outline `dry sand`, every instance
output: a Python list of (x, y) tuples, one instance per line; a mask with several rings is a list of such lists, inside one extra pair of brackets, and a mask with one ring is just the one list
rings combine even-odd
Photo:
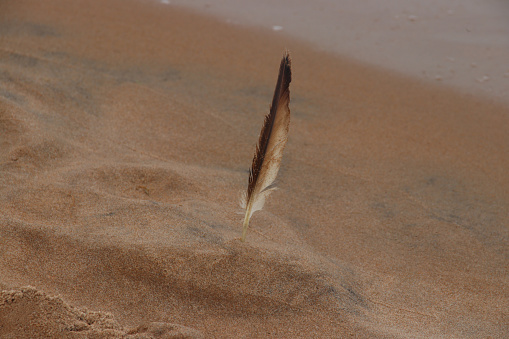
[[(230, 25), (154, 2), (124, 0), (36, 1), (3, 0), (0, 7), (0, 338), (62, 337), (67, 338), (210, 338), (453, 337), (503, 337), (509, 335), (509, 107), (423, 83), (317, 51), (290, 38)], [(249, 167), (260, 127), (270, 102), (280, 58), (286, 46), (293, 52), (293, 71), (290, 136), (279, 177), (280, 190), (273, 194), (262, 212), (254, 214), (246, 244), (239, 241), (243, 216), (238, 205), (239, 192), (246, 188)]]

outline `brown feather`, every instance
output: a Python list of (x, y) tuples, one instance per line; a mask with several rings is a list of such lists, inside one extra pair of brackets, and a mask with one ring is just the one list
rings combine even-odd
[(250, 217), (256, 211), (262, 208), (266, 197), (274, 187), (274, 181), (277, 175), (281, 161), (283, 150), (286, 144), (290, 120), (290, 111), (289, 107), (290, 95), (289, 87), (291, 80), (291, 60), (288, 52), (285, 53), (281, 61), (278, 78), (269, 114), (265, 118), (250, 170), (248, 189), (244, 199), (246, 211), (242, 240), (244, 242)]

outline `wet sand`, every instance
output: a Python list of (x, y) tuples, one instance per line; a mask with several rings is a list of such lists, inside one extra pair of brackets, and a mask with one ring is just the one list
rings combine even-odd
[(474, 0), (430, 0), (425, 3), (418, 0), (390, 0), (382, 2), (375, 0), (316, 0), (312, 2), (295, 0), (223, 0), (219, 1), (201, 0), (146, 0), (166, 3), (170, 6), (181, 6), (209, 14), (234, 25), (249, 26), (273, 31), (273, 34), (294, 36), (317, 48), (408, 75), (426, 82), (457, 88), (477, 96), (482, 95), (509, 104), (509, 47), (509, 3), (497, 0), (486, 0), (481, 2)]
[[(509, 229), (509, 107), (485, 99), (434, 86), (319, 51), (286, 36), (234, 26), (155, 2), (129, 1), (8, 1), (0, 5), (0, 337), (131, 338), (196, 337), (252, 338), (367, 337), (503, 337), (509, 335)], [(285, 48), (291, 50), (293, 70), (290, 135), (279, 176), (279, 190), (272, 194), (263, 211), (253, 214), (246, 244), (239, 241), (243, 216), (238, 204), (240, 192), (246, 189), (249, 167), (264, 115), (268, 112), (280, 59)]]

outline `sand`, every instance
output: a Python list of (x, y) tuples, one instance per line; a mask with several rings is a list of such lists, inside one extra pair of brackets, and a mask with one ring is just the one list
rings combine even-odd
[[(320, 51), (287, 36), (232, 25), (156, 2), (127, 0), (37, 1), (5, 0), (0, 7), (0, 338), (60, 338), (204, 338), (471, 337), (500, 337), (509, 336), (509, 133), (509, 108), (505, 104), (425, 83)], [(283, 49), (290, 48), (293, 60), (290, 134), (279, 177), (279, 190), (272, 194), (264, 210), (253, 215), (246, 243), (240, 243), (243, 215), (238, 203), (241, 192), (246, 189), (249, 167), (263, 118), (268, 110)]]
[(509, 105), (509, 2), (497, 0), (429, 0), (425, 2), (418, 0), (386, 0), (382, 2), (377, 0), (316, 0), (312, 1), (298, 0), (225, 0), (218, 1), (204, 0), (146, 0), (160, 2), (172, 6), (181, 6), (209, 14), (234, 25), (249, 26), (270, 30), (279, 35), (287, 34), (305, 41), (312, 46), (408, 75), (426, 82), (453, 87), (472, 94), (488, 96)]

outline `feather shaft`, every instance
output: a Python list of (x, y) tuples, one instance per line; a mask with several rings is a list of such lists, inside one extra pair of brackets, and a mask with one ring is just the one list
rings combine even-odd
[(290, 96), (289, 85), (291, 81), (291, 61), (288, 52), (285, 52), (281, 61), (278, 77), (270, 110), (264, 121), (254, 155), (250, 171), (248, 187), (244, 200), (246, 212), (243, 225), (243, 230), (241, 240), (245, 241), (250, 218), (254, 212), (262, 209), (266, 199), (275, 187), (274, 182), (277, 176), (281, 162), (283, 151), (287, 141), (290, 121), (290, 111), (289, 106)]

